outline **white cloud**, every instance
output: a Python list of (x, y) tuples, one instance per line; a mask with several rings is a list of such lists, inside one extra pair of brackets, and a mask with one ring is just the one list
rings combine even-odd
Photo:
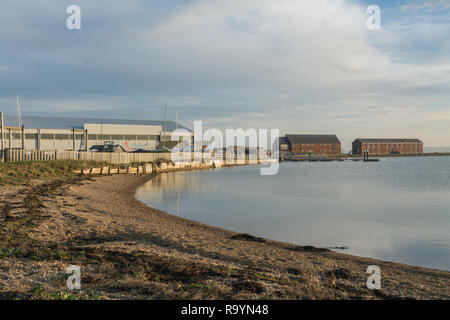
[[(24, 60), (18, 65), (1, 62), (12, 77), (0, 85), (15, 91), (25, 88), (35, 89), (48, 109), (87, 111), (108, 109), (116, 111), (129, 104), (134, 115), (159, 118), (161, 115), (148, 116), (148, 109), (157, 110), (167, 98), (171, 106), (180, 106), (185, 119), (204, 119), (212, 125), (278, 127), (287, 132), (326, 132), (339, 134), (346, 144), (357, 136), (410, 136), (422, 138), (432, 145), (450, 145), (450, 137), (443, 127), (450, 126), (449, 113), (450, 56), (448, 44), (448, 23), (426, 19), (417, 22), (413, 17), (399, 17), (396, 23), (384, 24), (381, 31), (369, 31), (366, 27), (366, 7), (353, 1), (339, 0), (300, 1), (296, 0), (198, 0), (175, 6), (168, 5), (164, 8), (152, 8), (142, 0), (112, 4), (105, 1), (88, 2), (79, 0), (84, 20), (81, 33), (69, 33), (54, 26), (64, 25), (64, 18), (54, 6), (44, 22), (29, 11), (9, 19), (20, 36), (17, 40), (4, 30), (0, 30), (0, 41), (6, 44), (10, 53)], [(402, 9), (411, 12), (435, 10), (449, 2), (437, 1), (416, 1)], [(50, 1), (38, 10), (43, 15)], [(28, 74), (30, 79), (23, 79), (17, 74)], [(65, 98), (51, 98), (55, 92)]]

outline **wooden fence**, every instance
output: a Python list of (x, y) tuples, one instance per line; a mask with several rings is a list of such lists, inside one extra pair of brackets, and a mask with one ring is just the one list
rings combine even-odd
[[(217, 157), (209, 159), (202, 157), (202, 153), (198, 152), (192, 153), (137, 153), (118, 152), (114, 153), (102, 152), (69, 151), (51, 150), (34, 150), (12, 149), (6, 149), (2, 151), (0, 149), (0, 158), (2, 162), (40, 161), (57, 160), (91, 160), (107, 162), (113, 164), (125, 164), (151, 162), (159, 159), (172, 160), (175, 162), (194, 162), (198, 163), (209, 162), (212, 160), (219, 165), (226, 160)], [(230, 163), (227, 161), (228, 164), (255, 164), (265, 162), (270, 159), (250, 159), (247, 157), (237, 157)]]
[[(0, 150), (0, 158), (2, 162), (38, 161), (55, 160), (91, 160), (108, 162), (114, 164), (127, 164), (135, 162), (152, 162), (158, 159), (162, 159), (171, 160), (173, 155), (170, 153), (135, 153), (119, 152), (115, 153), (101, 152), (67, 151), (53, 150), (37, 150), (9, 149)], [(185, 155), (190, 160), (195, 158), (194, 154), (188, 153), (190, 154), (177, 154), (180, 156)]]
[(136, 162), (151, 162), (158, 159), (162, 159), (171, 160), (171, 153), (135, 153), (119, 152), (115, 153), (101, 152), (88, 152), (66, 151), (58, 151), (57, 158), (59, 160), (89, 160), (102, 161), (111, 163), (116, 164), (126, 164)]
[(57, 160), (57, 150), (33, 150), (11, 149), (11, 150), (7, 149), (2, 151), (1, 152), (1, 156), (2, 162), (8, 162), (31, 161), (40, 161)]

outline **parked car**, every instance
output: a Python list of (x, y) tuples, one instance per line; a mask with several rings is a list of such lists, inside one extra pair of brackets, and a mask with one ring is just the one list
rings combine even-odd
[(93, 152), (104, 152), (105, 146), (101, 145), (94, 145), (88, 149), (90, 150), (88, 151)]
[(117, 144), (106, 143), (103, 145), (94, 145), (91, 147), (89, 149), (90, 152), (111, 152), (109, 153), (116, 152), (126, 152), (126, 150), (121, 146)]

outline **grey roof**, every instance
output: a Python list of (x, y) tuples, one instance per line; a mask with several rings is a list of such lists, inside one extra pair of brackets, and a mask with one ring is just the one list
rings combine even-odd
[[(42, 129), (83, 129), (85, 123), (96, 124), (101, 124), (102, 120), (99, 118), (80, 118), (58, 117), (25, 116), (22, 117), (25, 128)], [(160, 120), (137, 120), (115, 119), (103, 119), (103, 124), (118, 124), (141, 125), (160, 125), (164, 131), (164, 121)], [(5, 115), (5, 126), (18, 126), (17, 116), (15, 115)], [(166, 121), (166, 131), (172, 131), (176, 130), (176, 122), (172, 121)], [(182, 129), (191, 130), (179, 124), (178, 123), (178, 128)]]
[(287, 139), (291, 144), (296, 143), (340, 143), (340, 142), (336, 135), (323, 135), (291, 134), (287, 134), (286, 137)]
[(375, 143), (379, 142), (388, 143), (410, 142), (417, 142), (422, 143), (422, 141), (418, 139), (397, 138), (396, 138), (358, 138), (354, 141), (357, 141), (371, 143)]

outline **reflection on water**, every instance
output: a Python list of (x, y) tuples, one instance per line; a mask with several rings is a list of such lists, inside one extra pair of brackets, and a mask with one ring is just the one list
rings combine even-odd
[(252, 166), (225, 168), (207, 171), (177, 172), (158, 175), (137, 191), (137, 198), (150, 206), (204, 223), (277, 240), (324, 247), (347, 246), (346, 253), (450, 270), (450, 157), (418, 157), (414, 158), (387, 158), (378, 163), (341, 162), (323, 163), (282, 163), (279, 174), (272, 176), (260, 176), (258, 167)]

